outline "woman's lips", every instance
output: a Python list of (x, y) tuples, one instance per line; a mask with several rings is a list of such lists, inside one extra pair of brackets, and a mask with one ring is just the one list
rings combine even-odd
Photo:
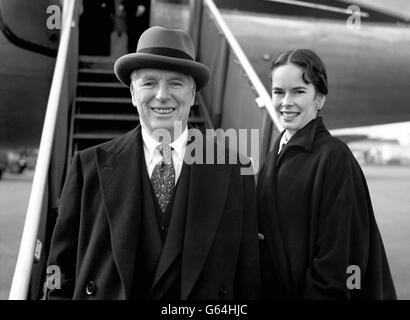
[(280, 112), (283, 118), (287, 120), (292, 120), (296, 118), (300, 113), (301, 112), (292, 112), (282, 111)]

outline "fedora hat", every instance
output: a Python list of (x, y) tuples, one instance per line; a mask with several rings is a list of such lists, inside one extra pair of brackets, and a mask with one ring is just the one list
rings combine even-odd
[(208, 82), (210, 77), (210, 70), (203, 64), (195, 61), (195, 52), (193, 43), (190, 37), (185, 31), (168, 29), (159, 26), (155, 26), (148, 29), (140, 36), (137, 47), (136, 52), (124, 55), (117, 59), (114, 65), (114, 70), (117, 77), (122, 83), (129, 87), (131, 80), (130, 78), (132, 71), (143, 68), (164, 69), (184, 73), (192, 76), (196, 83), (196, 89), (199, 90), (205, 86)]

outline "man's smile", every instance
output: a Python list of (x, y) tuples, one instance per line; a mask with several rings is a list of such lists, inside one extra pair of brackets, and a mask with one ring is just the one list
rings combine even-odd
[(150, 109), (154, 112), (154, 113), (162, 115), (166, 115), (170, 114), (176, 110), (176, 108), (168, 107), (154, 107)]

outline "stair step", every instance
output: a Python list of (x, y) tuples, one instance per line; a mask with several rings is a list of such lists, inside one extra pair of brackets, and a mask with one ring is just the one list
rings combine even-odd
[(105, 69), (101, 68), (101, 69), (96, 68), (92, 69), (86, 68), (79, 68), (78, 71), (79, 73), (96, 74), (104, 74), (115, 75), (114, 71), (112, 70)]
[(90, 56), (80, 55), (79, 60), (79, 66), (82, 70), (83, 68), (102, 69), (109, 69), (113, 70), (114, 62), (115, 64), (115, 59), (108, 57)]
[(118, 82), (79, 82), (78, 81), (77, 86), (85, 87), (89, 87), (108, 88), (125, 88), (129, 93), (129, 88), (126, 87), (122, 84)]
[[(75, 114), (75, 119), (78, 120), (93, 120), (114, 121), (139, 121), (139, 116), (137, 115), (119, 114), (86, 114), (82, 113), (84, 114)], [(205, 123), (205, 118), (201, 117), (189, 117), (188, 120), (189, 123)]]
[[(129, 115), (138, 114), (137, 108), (132, 105), (131, 99), (107, 98), (80, 97), (77, 97), (75, 105), (75, 109), (77, 114), (125, 114)], [(192, 117), (203, 117), (204, 113), (199, 105), (192, 105), (190, 115)]]
[(138, 121), (140, 117), (136, 114), (137, 115), (117, 114), (76, 114), (74, 119), (83, 120), (101, 120), (122, 121)]
[[(132, 104), (132, 100), (131, 98), (117, 97), (77, 97), (75, 102), (92, 103), (100, 103), (119, 104)], [(191, 110), (193, 109), (197, 109), (201, 108), (201, 106), (197, 104), (195, 104), (191, 106)]]
[(124, 98), (126, 97), (130, 97), (130, 90), (126, 87), (119, 83), (111, 82), (107, 83), (101, 82), (102, 83), (96, 82), (79, 82), (77, 86), (77, 97), (120, 97)]
[(83, 55), (79, 55), (79, 61), (82, 62), (114, 62), (117, 60), (113, 58), (108, 56), (95, 56)]
[(78, 74), (78, 81), (81, 82), (115, 82), (119, 84), (120, 84), (117, 78), (112, 69), (94, 69), (80, 68)]
[(88, 133), (74, 133), (72, 137), (76, 140), (108, 140), (116, 138), (124, 134), (125, 132), (92, 132)]
[(132, 102), (131, 98), (119, 97), (77, 97), (76, 100), (76, 102), (102, 103), (119, 104), (131, 104), (132, 106)]

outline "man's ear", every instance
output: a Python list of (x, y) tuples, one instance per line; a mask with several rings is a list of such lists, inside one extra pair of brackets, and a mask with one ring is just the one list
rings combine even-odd
[(192, 89), (192, 93), (193, 99), (192, 97), (192, 102), (191, 106), (194, 105), (195, 101), (196, 93), (196, 84), (194, 80), (193, 81)]

